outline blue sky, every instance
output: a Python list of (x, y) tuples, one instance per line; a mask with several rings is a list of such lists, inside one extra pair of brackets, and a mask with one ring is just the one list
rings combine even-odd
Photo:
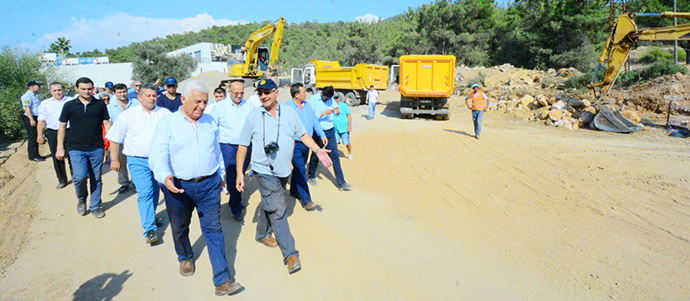
[[(306, 21), (331, 22), (342, 20), (348, 22), (359, 19), (388, 18), (435, 0), (397, 0), (391, 1), (343, 0), (309, 1), (305, 0), (283, 1), (220, 1), (216, 0), (200, 1), (139, 1), (129, 0), (81, 1), (75, 0), (49, 1), (1, 0), (0, 5), (0, 15), (4, 16), (3, 24), (0, 28), (0, 45), (20, 45), (31, 50), (40, 51), (47, 49), (52, 42), (63, 36), (71, 41), (72, 48), (71, 52), (89, 51), (97, 48), (102, 51), (107, 48), (114, 48), (136, 42), (186, 31), (197, 31), (216, 25), (220, 26), (264, 21), (269, 20), (274, 21), (282, 16), (290, 23), (301, 23)], [(290, 3), (273, 6), (261, 5), (257, 3)], [(500, 4), (508, 0), (499, 0)]]

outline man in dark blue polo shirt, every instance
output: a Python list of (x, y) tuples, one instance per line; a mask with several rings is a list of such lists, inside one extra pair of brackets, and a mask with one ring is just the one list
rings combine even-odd
[[(111, 123), (106, 104), (92, 96), (94, 87), (93, 81), (85, 76), (76, 80), (76, 89), (78, 93), (78, 97), (64, 104), (59, 120), (60, 124), (58, 132), (58, 144), (55, 157), (59, 160), (64, 160), (66, 147), (69, 152), (73, 170), (73, 180), (78, 200), (77, 210), (80, 215), (86, 215), (86, 199), (88, 195), (86, 181), (89, 177), (91, 184), (91, 195), (90, 210), (96, 218), (103, 218), (105, 214), (102, 209), (101, 193), (102, 189), (101, 172), (104, 156), (104, 144), (101, 127), (105, 127), (106, 132), (110, 129)], [(66, 128), (68, 121), (70, 125), (70, 134), (65, 146), (65, 139)]]
[(166, 92), (160, 95), (157, 100), (157, 106), (166, 108), (172, 112), (176, 112), (182, 104), (181, 99), (181, 94), (176, 92), (177, 88), (177, 82), (175, 78), (170, 77), (166, 79), (165, 84)]

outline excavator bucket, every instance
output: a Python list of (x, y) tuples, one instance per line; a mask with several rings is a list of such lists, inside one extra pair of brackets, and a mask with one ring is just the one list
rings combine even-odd
[(593, 122), (596, 128), (603, 131), (622, 133), (630, 133), (636, 131), (642, 130), (644, 128), (640, 125), (636, 125), (627, 119), (617, 110), (613, 109), (608, 105), (602, 105), (599, 110), (599, 113), (595, 117)]

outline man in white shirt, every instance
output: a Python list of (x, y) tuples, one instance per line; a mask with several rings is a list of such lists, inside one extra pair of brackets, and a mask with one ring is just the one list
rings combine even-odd
[[(243, 98), (244, 94), (244, 85), (240, 82), (233, 82), (230, 87), (229, 92), (229, 100), (222, 101), (216, 104), (210, 114), (217, 121), (220, 133), (219, 139), (224, 161), (224, 168), (226, 176), (225, 180), (230, 195), (229, 204), (234, 219), (240, 221), (243, 217), (242, 194), (238, 191), (233, 183), (236, 178), (236, 168), (237, 164), (236, 159), (240, 135), (247, 116), (255, 108)], [(250, 161), (251, 151), (242, 164), (245, 171), (248, 166)]]
[[(37, 137), (37, 144), (45, 144), (46, 138), (51, 152), (51, 156), (54, 166), (55, 172), (59, 182), (56, 188), (61, 189), (65, 187), (69, 181), (67, 177), (65, 161), (56, 159), (55, 155), (57, 148), (57, 134), (60, 124), (59, 118), (65, 103), (71, 99), (64, 96), (64, 85), (59, 82), (54, 82), (50, 84), (50, 92), (53, 97), (44, 100), (38, 110)], [(45, 134), (45, 138), (43, 137), (44, 129), (46, 129)], [(71, 164), (67, 158), (70, 165), (70, 174), (71, 172)]]
[(368, 102), (369, 106), (369, 116), (368, 116), (370, 120), (375, 118), (375, 109), (377, 100), (379, 96), (378, 91), (374, 88), (373, 84), (372, 86), (371, 84), (370, 89), (367, 93), (366, 100)]
[[(139, 105), (124, 111), (120, 114), (105, 137), (110, 140), (111, 169), (118, 171), (122, 168), (118, 153), (124, 153), (127, 158), (126, 164), (128, 165), (132, 179), (137, 189), (138, 198), (137, 199), (141, 224), (144, 229), (144, 235), (148, 244), (152, 244), (158, 241), (157, 228), (155, 221), (156, 209), (159, 197), (159, 185), (156, 181), (150, 168), (148, 158), (155, 128), (159, 120), (170, 114), (169, 110), (156, 105), (157, 95), (157, 90), (155, 86), (148, 84), (143, 84), (138, 95)], [(124, 144), (124, 149), (120, 151), (121, 144)]]

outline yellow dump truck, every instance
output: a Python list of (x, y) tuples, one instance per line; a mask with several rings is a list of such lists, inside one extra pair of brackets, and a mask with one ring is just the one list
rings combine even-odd
[(303, 69), (292, 68), (292, 83), (300, 82), (305, 85), (306, 90), (314, 94), (319, 93), (320, 90), (327, 86), (333, 86), (340, 99), (345, 101), (348, 105), (352, 106), (364, 103), (367, 91), (372, 84), (376, 90), (386, 89), (388, 82), (388, 67), (379, 65), (367, 64), (358, 64), (352, 67), (341, 67), (338, 61), (323, 61), (311, 59), (313, 66), (309, 66)]
[(429, 114), (434, 115), (439, 119), (449, 120), (450, 112), (448, 105), (448, 99), (454, 92), (455, 67), (456, 57), (451, 55), (405, 55), (400, 57), (399, 89), (401, 96), (400, 108), (401, 118), (413, 118), (415, 114)]

